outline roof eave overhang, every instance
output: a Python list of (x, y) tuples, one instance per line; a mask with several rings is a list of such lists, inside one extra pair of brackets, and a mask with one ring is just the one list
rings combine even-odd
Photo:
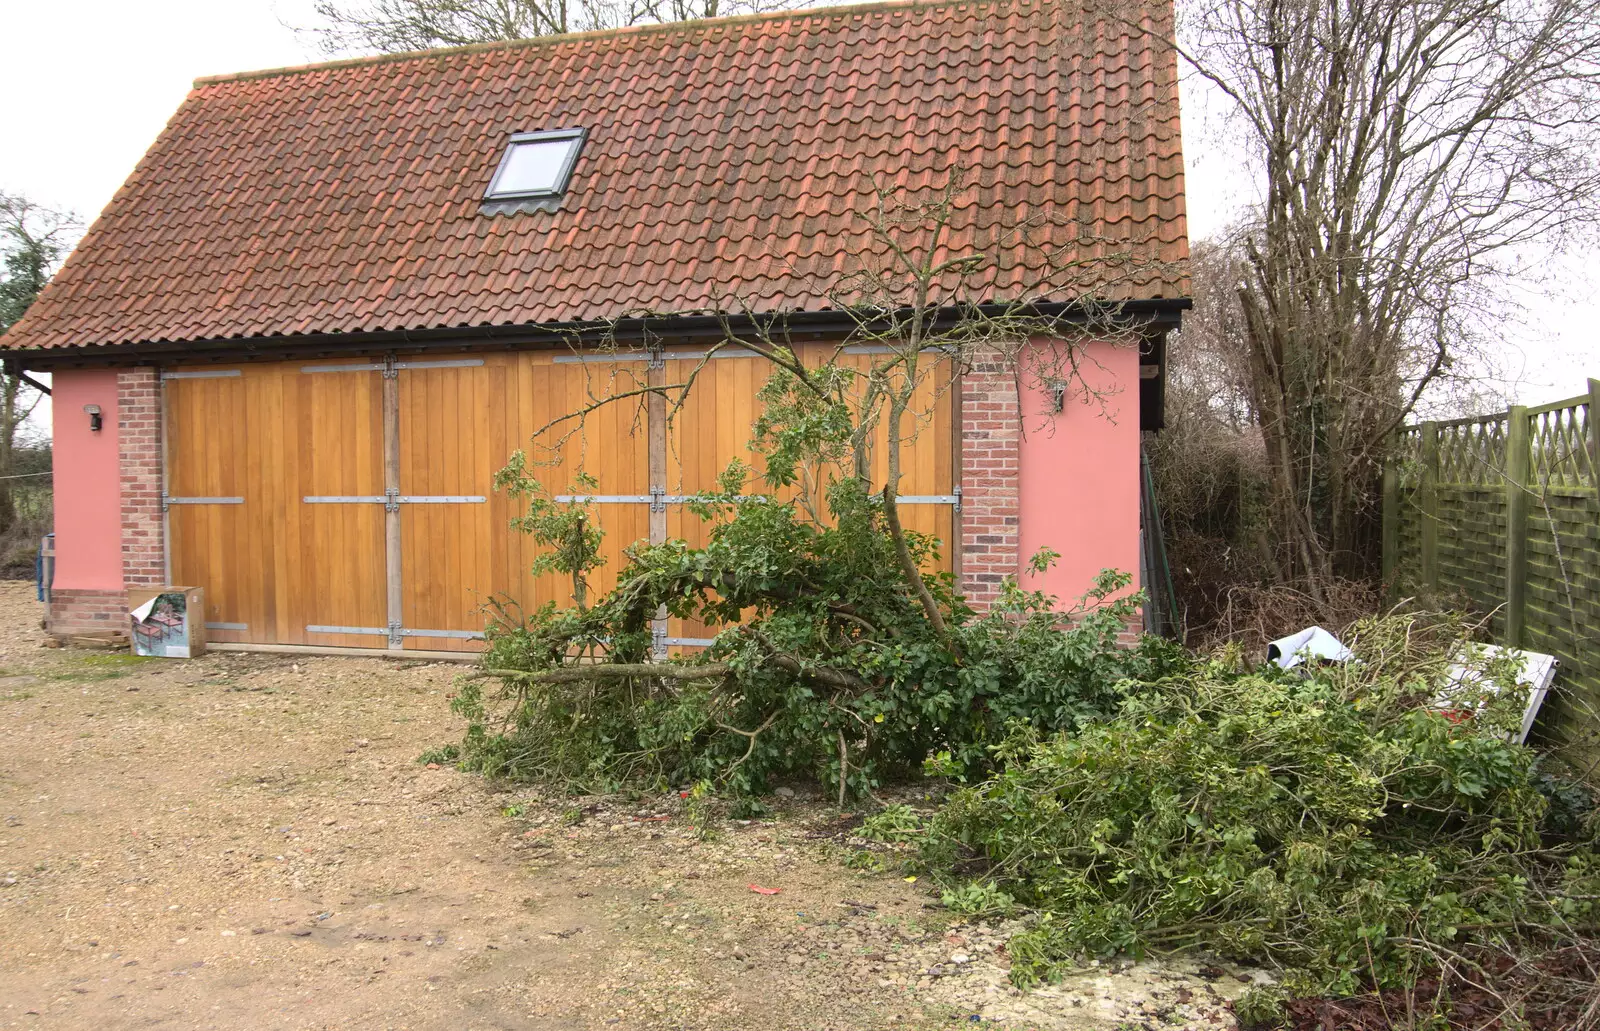
[[(892, 314), (873, 319), (855, 311), (831, 309), (819, 311), (789, 311), (766, 314), (697, 314), (630, 318), (606, 321), (467, 326), (424, 329), (315, 334), (298, 334), (12, 350), (3, 354), (7, 367), (48, 372), (59, 368), (216, 363), (449, 351), (456, 352), (640, 345), (652, 341), (668, 343), (732, 337), (780, 329), (793, 336), (838, 337), (871, 332), (875, 325), (888, 326)], [(1183, 311), (1192, 306), (1188, 298), (1159, 298), (1097, 303), (1092, 308), (1078, 303), (1041, 303), (1022, 308), (1009, 304), (976, 305), (976, 313), (991, 317), (1007, 315), (1060, 321), (1065, 326), (1115, 326), (1155, 337), (1177, 327)], [(936, 320), (949, 325), (973, 314), (971, 309), (952, 307), (941, 310)]]

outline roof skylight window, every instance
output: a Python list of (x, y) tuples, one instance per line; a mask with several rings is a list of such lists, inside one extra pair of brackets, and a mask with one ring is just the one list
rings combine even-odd
[(572, 170), (585, 139), (586, 131), (580, 128), (514, 134), (485, 195), (485, 200), (501, 200), (558, 196), (565, 192)]

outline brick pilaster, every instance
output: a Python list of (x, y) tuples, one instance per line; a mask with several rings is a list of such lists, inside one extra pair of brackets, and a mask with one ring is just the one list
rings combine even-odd
[(1020, 506), (1019, 480), (1020, 410), (1013, 368), (996, 352), (976, 357), (962, 377), (960, 395), (961, 449), (961, 541), (960, 586), (969, 604), (983, 612), (994, 600), (1005, 577), (1018, 575)]
[(118, 371), (118, 438), (121, 490), (123, 578), (126, 587), (162, 585), (165, 579), (165, 548), (161, 501), (162, 478), (161, 403), (159, 370), (152, 367), (137, 367)]

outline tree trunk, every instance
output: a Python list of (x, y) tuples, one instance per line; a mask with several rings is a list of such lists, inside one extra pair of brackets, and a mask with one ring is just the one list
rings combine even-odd
[(948, 631), (942, 613), (910, 551), (899, 516), (897, 498), (901, 474), (901, 440), (905, 411), (916, 388), (917, 356), (914, 346), (909, 356), (905, 359), (904, 382), (900, 387), (891, 389), (886, 448), (887, 476), (883, 494), (885, 520), (895, 547), (896, 555), (903, 572), (935, 633), (943, 640), (948, 640)]

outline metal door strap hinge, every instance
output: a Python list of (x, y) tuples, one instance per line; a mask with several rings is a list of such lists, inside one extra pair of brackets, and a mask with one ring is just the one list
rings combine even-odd
[(650, 343), (648, 347), (647, 369), (665, 369), (664, 348), (658, 343)]
[(650, 512), (666, 512), (667, 497), (665, 489), (660, 487), (651, 487), (649, 492), (650, 500)]
[(402, 648), (404, 644), (404, 636), (402, 628), (402, 621), (398, 620), (390, 620), (388, 623), (388, 643), (390, 648)]
[(399, 369), (399, 364), (393, 355), (385, 357), (383, 368), (383, 377), (386, 379), (393, 379), (397, 378)]
[(952, 488), (952, 494), (954, 498), (953, 511), (958, 514), (961, 512), (962, 504), (962, 491), (960, 485), (958, 484)]
[(384, 498), (385, 510), (388, 512), (398, 512), (400, 505), (400, 497), (398, 488), (389, 488), (385, 490)]

